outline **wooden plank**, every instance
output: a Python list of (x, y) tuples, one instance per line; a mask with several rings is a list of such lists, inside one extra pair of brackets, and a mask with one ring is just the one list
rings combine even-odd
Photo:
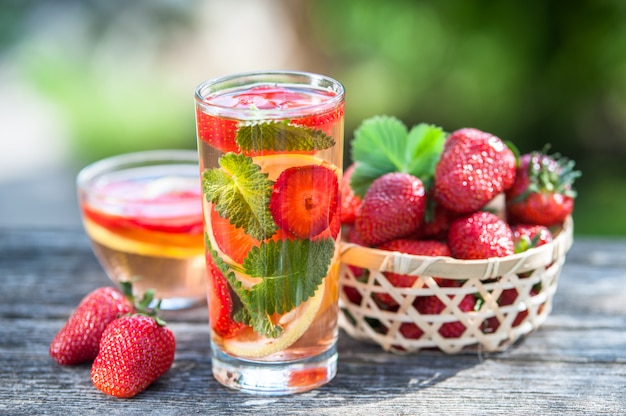
[(342, 332), (338, 347), (340, 356), (338, 375), (330, 384), (312, 392), (286, 397), (258, 397), (232, 391), (219, 385), (211, 376), (208, 327), (206, 306), (181, 313), (169, 312), (166, 317), (176, 335), (178, 347), (174, 367), (145, 392), (130, 400), (119, 400), (102, 394), (91, 385), (88, 365), (60, 367), (47, 356), (49, 342), (83, 295), (96, 287), (111, 284), (98, 265), (81, 230), (30, 230), (0, 229), (0, 275), (3, 279), (0, 302), (0, 414), (194, 414), (291, 414), (295, 415), (398, 414), (623, 414), (626, 407), (626, 278), (626, 240), (576, 239), (560, 278), (552, 314), (541, 328), (505, 352), (497, 354), (466, 353), (453, 356), (432, 352), (404, 356), (383, 352), (378, 346), (355, 341)]

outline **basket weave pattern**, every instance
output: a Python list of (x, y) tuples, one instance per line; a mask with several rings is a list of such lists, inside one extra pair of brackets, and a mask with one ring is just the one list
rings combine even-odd
[[(424, 349), (437, 349), (450, 354), (468, 350), (478, 350), (489, 352), (504, 350), (523, 336), (538, 328), (546, 319), (552, 309), (552, 301), (566, 254), (573, 242), (573, 222), (570, 217), (556, 234), (553, 242), (521, 253), (505, 257), (482, 260), (462, 260), (445, 257), (417, 256), (368, 248), (348, 243), (342, 245), (340, 305), (342, 310), (339, 321), (339, 326), (354, 338), (379, 344), (384, 350), (400, 353), (412, 353)], [(436, 296), (446, 306), (441, 313), (434, 315), (419, 314), (413, 303), (420, 296)], [(386, 279), (384, 271), (419, 276), (411, 288), (396, 288)], [(452, 322), (461, 323), (466, 329), (459, 338), (445, 338), (439, 331), (442, 325)], [(378, 292), (392, 297), (398, 304), (397, 310), (384, 310), (374, 299)], [(481, 300), (479, 309), (467, 312), (460, 310), (459, 305), (466, 295), (472, 295)], [(515, 289), (517, 297), (511, 304), (499, 305), (498, 300), (503, 291)], [(417, 326), (420, 336), (404, 337), (401, 330), (404, 324)], [(440, 287), (435, 277), (459, 281), (456, 287)]]

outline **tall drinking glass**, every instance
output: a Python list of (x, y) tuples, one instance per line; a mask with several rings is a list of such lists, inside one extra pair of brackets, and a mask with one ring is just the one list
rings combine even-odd
[(197, 131), (203, 199), (213, 375), (219, 382), (229, 387), (251, 393), (274, 395), (287, 394), (309, 390), (329, 382), (336, 375), (340, 219), (339, 215), (343, 149), (344, 88), (339, 82), (321, 75), (295, 72), (267, 72), (238, 74), (203, 82), (195, 91)]
[(116, 283), (122, 280), (132, 280), (135, 294), (139, 296), (149, 289), (155, 289), (155, 297), (162, 299), (161, 308), (172, 310), (186, 308), (206, 302), (206, 269), (204, 257), (203, 223), (200, 182), (198, 176), (198, 156), (195, 150), (157, 150), (116, 155), (93, 163), (83, 168), (77, 176), (78, 195), (84, 228), (92, 243), (93, 251), (109, 277)]

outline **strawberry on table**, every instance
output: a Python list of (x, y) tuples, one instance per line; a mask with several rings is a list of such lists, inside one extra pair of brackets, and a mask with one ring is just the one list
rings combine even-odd
[(393, 172), (384, 175), (375, 180), (366, 193), (356, 218), (355, 225), (359, 238), (367, 245), (378, 245), (391, 240), (407, 236), (415, 232), (423, 222), (426, 205), (425, 189), (421, 180), (407, 173)]
[(448, 243), (453, 257), (464, 259), (486, 259), (492, 257), (502, 257), (514, 254), (514, 245), (512, 232), (508, 224), (499, 217), (492, 213), (484, 211), (479, 211), (472, 214), (456, 219), (450, 226), (448, 237)]
[(135, 311), (131, 298), (113, 287), (103, 287), (94, 290), (84, 297), (70, 317), (51, 342), (49, 349), (50, 356), (61, 365), (73, 365), (93, 360), (98, 353), (101, 336), (108, 324), (118, 317)]
[(269, 207), (276, 224), (284, 231), (298, 238), (307, 239), (316, 236), (329, 228), (338, 209), (339, 187), (337, 175), (331, 170), (320, 165), (305, 165), (289, 168), (282, 172), (274, 185)]
[(174, 359), (176, 344), (172, 331), (161, 322), (153, 317), (139, 314), (119, 318), (110, 323), (106, 328), (102, 336), (99, 353), (95, 359), (91, 371), (91, 380), (95, 387), (107, 394), (122, 398), (130, 398), (140, 393), (170, 369)]
[(573, 186), (574, 181), (582, 174), (574, 168), (574, 162), (558, 155), (548, 155), (543, 152), (536, 151), (521, 156), (514, 184), (506, 193), (506, 204), (508, 220), (512, 223), (524, 223), (551, 226), (561, 224), (573, 211), (576, 192)]
[(451, 133), (446, 142), (441, 156), (434, 173), (434, 197), (443, 207), (454, 212), (465, 214), (479, 210), (500, 193), (505, 191), (511, 187), (515, 179), (516, 169), (516, 156), (499, 137), (473, 128), (464, 128)]

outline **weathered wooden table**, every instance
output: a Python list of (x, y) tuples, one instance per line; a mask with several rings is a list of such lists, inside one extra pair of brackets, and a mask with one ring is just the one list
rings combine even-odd
[(171, 370), (142, 394), (127, 400), (106, 396), (91, 385), (88, 365), (61, 368), (48, 355), (48, 344), (81, 298), (96, 287), (110, 284), (95, 259), (82, 230), (0, 229), (0, 414), (138, 414), (238, 414), (307, 415), (530, 414), (535, 415), (558, 414), (626, 414), (626, 240), (576, 239), (562, 272), (552, 314), (542, 327), (505, 352), (494, 354), (469, 353), (451, 356), (434, 352), (403, 356), (383, 352), (379, 347), (352, 340), (343, 332), (340, 337), (338, 375), (331, 383), (315, 391), (286, 397), (259, 397), (228, 390), (213, 380), (211, 373), (206, 307), (165, 315), (176, 336), (178, 345), (175, 362)]

